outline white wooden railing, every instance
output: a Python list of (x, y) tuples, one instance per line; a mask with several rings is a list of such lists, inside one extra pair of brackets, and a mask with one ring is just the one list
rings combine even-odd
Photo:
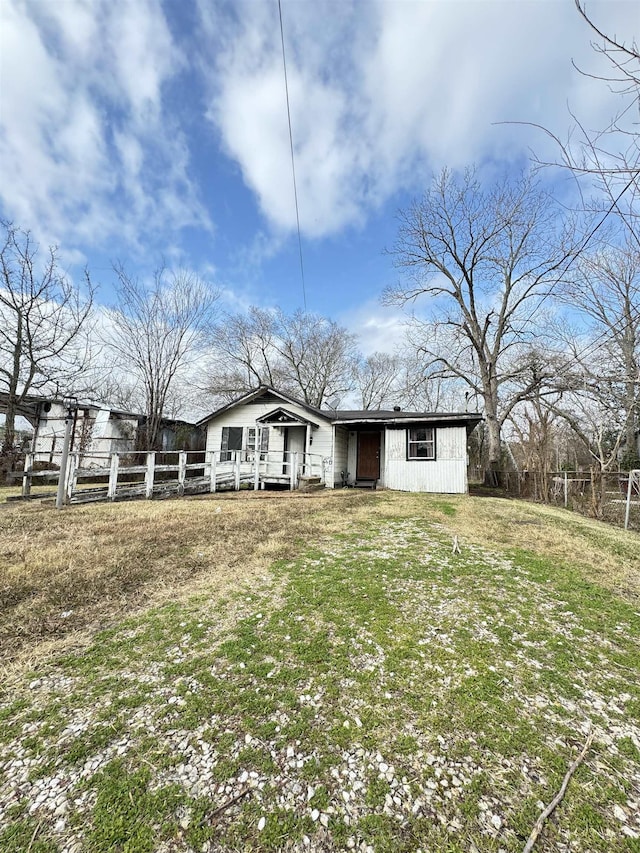
[[(65, 503), (82, 500), (115, 499), (120, 496), (141, 496), (151, 499), (155, 493), (175, 493), (181, 495), (188, 491), (239, 490), (242, 486), (257, 489), (266, 484), (273, 483), (288, 485), (291, 490), (298, 488), (301, 478), (317, 478), (320, 483), (325, 483), (325, 461), (320, 454), (308, 454), (291, 451), (246, 452), (247, 451), (173, 451), (132, 453), (115, 453), (108, 456), (103, 466), (82, 467), (80, 453), (69, 454), (64, 486)], [(34, 470), (34, 454), (27, 454), (22, 479), (22, 497), (30, 498), (34, 482), (59, 483), (60, 470)], [(176, 462), (166, 462), (172, 456)]]

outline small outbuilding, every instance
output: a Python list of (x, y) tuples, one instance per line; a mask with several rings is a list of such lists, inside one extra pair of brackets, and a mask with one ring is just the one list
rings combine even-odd
[(467, 471), (468, 463), (467, 439), (482, 418), (478, 413), (446, 413), (404, 412), (399, 409), (354, 411), (315, 408), (269, 386), (260, 386), (213, 412), (198, 423), (206, 432), (206, 449), (222, 462), (238, 459), (250, 461), (260, 457), (263, 484), (287, 482), (295, 476), (298, 486), (306, 479), (321, 480), (327, 487), (354, 486), (381, 487), (404, 491), (448, 493), (466, 493), (468, 489)]

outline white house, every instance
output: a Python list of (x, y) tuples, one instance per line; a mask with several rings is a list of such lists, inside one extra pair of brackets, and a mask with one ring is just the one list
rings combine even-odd
[[(128, 452), (133, 450), (140, 416), (134, 413), (121, 411), (96, 403), (80, 401), (73, 408), (73, 415), (70, 450), (80, 454), (83, 465), (100, 467), (108, 464), (110, 454), (118, 452)], [(37, 416), (34, 420), (34, 433), (32, 443), (32, 451), (35, 455), (35, 461), (58, 464), (64, 440), (65, 424), (68, 409), (63, 400), (51, 399), (38, 401)]]
[[(146, 416), (140, 413), (120, 410), (101, 403), (73, 399), (71, 409), (72, 415), (70, 451), (78, 454), (84, 467), (109, 467), (111, 453), (131, 453), (138, 449), (146, 449), (145, 430)], [(21, 402), (17, 411), (18, 416), (25, 419), (31, 424), (33, 431), (30, 443), (30, 450), (34, 455), (34, 462), (42, 464), (59, 464), (64, 441), (66, 416), (69, 410), (69, 401), (62, 398), (28, 395)], [(202, 432), (190, 422), (164, 418), (161, 422), (158, 450), (167, 451), (177, 449), (200, 450), (202, 446)], [(7, 410), (7, 395), (0, 392), (0, 413)]]
[(344, 485), (378, 486), (403, 491), (454, 493), (467, 493), (467, 437), (482, 418), (476, 413), (435, 413), (391, 411), (357, 411), (317, 409), (273, 388), (261, 386), (215, 411), (200, 421), (197, 425), (206, 429), (206, 448), (223, 463), (235, 458), (254, 459), (259, 453), (263, 482), (288, 482), (295, 464), (296, 478), (320, 478), (329, 488)]

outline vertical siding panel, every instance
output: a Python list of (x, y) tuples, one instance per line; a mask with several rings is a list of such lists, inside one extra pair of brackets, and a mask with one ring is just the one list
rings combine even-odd
[(441, 427), (436, 430), (436, 461), (407, 461), (406, 456), (406, 429), (390, 429), (386, 431), (386, 452), (385, 484), (388, 488), (406, 491), (416, 491), (450, 493), (467, 493), (466, 428), (462, 427)]

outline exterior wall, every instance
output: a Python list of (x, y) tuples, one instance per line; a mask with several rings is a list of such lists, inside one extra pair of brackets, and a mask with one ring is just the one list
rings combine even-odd
[(468, 489), (467, 476), (467, 441), (466, 428), (462, 426), (444, 426), (436, 428), (436, 460), (407, 460), (407, 429), (386, 429), (386, 448), (383, 483), (388, 488), (405, 491), (448, 493), (466, 493)]
[(93, 428), (90, 449), (87, 455), (98, 454), (102, 459), (101, 464), (107, 464), (104, 459), (105, 454), (132, 452), (135, 448), (135, 441), (137, 429), (137, 420), (133, 418), (126, 419), (113, 416), (109, 410), (103, 409), (97, 412)]
[(336, 426), (335, 431), (333, 459), (333, 475), (331, 484), (337, 486), (342, 486), (342, 476), (341, 472), (345, 471), (345, 480), (348, 469), (348, 456), (349, 434), (347, 429), (341, 426)]
[(49, 462), (53, 455), (53, 461), (58, 461), (62, 448), (65, 430), (65, 418), (66, 410), (62, 404), (52, 403), (50, 411), (42, 414), (39, 422), (33, 450), (36, 455), (36, 461)]
[[(133, 419), (122, 419), (113, 417), (109, 409), (87, 408), (79, 407), (71, 452), (83, 451), (81, 461), (83, 466), (108, 466), (108, 455), (115, 452), (129, 452), (134, 450), (137, 421)], [(53, 403), (49, 412), (42, 414), (35, 441), (34, 451), (38, 462), (52, 462), (59, 465), (64, 440), (66, 409), (63, 404)]]
[[(240, 404), (209, 421), (206, 426), (206, 451), (221, 451), (222, 433), (223, 427), (244, 427), (243, 444), (246, 448), (247, 428), (256, 426), (256, 420), (272, 411), (279, 406), (304, 420), (312, 420), (320, 425), (317, 429), (311, 428), (312, 441), (309, 451), (315, 457), (314, 462), (321, 463), (320, 458), (332, 458), (333, 442), (332, 438), (333, 432), (332, 425), (312, 415), (302, 407), (283, 401), (276, 403), (271, 400), (267, 402), (258, 399), (249, 403)], [(284, 453), (284, 430), (276, 425), (269, 423), (269, 453)], [(329, 476), (327, 485), (332, 485), (331, 477)]]

